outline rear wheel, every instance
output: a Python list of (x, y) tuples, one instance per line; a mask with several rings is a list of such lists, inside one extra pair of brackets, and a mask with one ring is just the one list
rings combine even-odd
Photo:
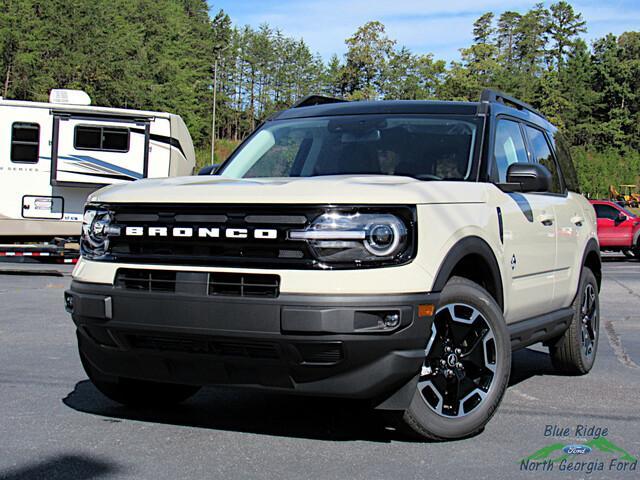
[(410, 429), (422, 437), (435, 440), (463, 438), (479, 432), (491, 418), (502, 398), (509, 379), (511, 360), (510, 338), (500, 308), (488, 292), (478, 285), (464, 278), (454, 277), (447, 284), (443, 290), (425, 350), (425, 358), (416, 391), (409, 407), (403, 414), (403, 420)]
[(113, 401), (130, 406), (166, 406), (176, 404), (186, 400), (197, 393), (201, 387), (196, 386), (155, 382), (119, 377), (106, 377), (102, 375), (89, 363), (84, 354), (80, 351), (81, 362), (90, 380), (100, 392)]
[(587, 374), (591, 369), (595, 360), (599, 335), (599, 302), (597, 281), (592, 271), (585, 266), (581, 275), (579, 292), (573, 303), (574, 315), (569, 327), (561, 337), (549, 346), (552, 362), (555, 368), (565, 373), (576, 375)]

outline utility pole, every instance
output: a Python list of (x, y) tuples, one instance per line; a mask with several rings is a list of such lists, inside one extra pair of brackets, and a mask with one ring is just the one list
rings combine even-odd
[(216, 119), (217, 77), (218, 64), (222, 53), (232, 45), (229, 44), (223, 48), (218, 50), (214, 63), (213, 68), (214, 73), (213, 80), (213, 95), (212, 118), (211, 147), (211, 165), (213, 165), (215, 161), (214, 157), (215, 149), (215, 141), (216, 131), (215, 127), (216, 123)]
[(217, 77), (218, 57), (215, 58), (214, 65), (213, 92), (212, 120), (211, 146), (211, 165), (214, 165), (215, 138), (216, 110), (216, 103), (217, 81)]

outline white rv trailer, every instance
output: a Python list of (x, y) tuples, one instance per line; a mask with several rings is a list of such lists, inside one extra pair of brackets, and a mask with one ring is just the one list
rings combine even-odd
[(181, 117), (169, 113), (91, 106), (87, 93), (75, 90), (52, 90), (49, 103), (8, 100), (0, 98), (0, 243), (42, 241), (79, 236), (85, 200), (91, 192), (104, 185), (127, 182), (144, 178), (192, 175), (195, 165), (195, 153), (190, 135)]

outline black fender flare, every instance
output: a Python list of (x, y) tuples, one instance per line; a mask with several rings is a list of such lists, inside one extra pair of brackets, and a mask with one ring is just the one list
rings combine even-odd
[(504, 307), (504, 293), (501, 272), (497, 261), (493, 251), (486, 241), (477, 236), (470, 236), (462, 239), (455, 243), (449, 251), (440, 266), (435, 278), (432, 291), (441, 291), (451, 276), (454, 269), (463, 258), (469, 255), (477, 255), (483, 258), (489, 268), (489, 272), (492, 277), (495, 287), (496, 301), (502, 310)]
[[(601, 285), (602, 275), (601, 271), (602, 263), (600, 249), (598, 242), (595, 238), (590, 238), (587, 242), (582, 257), (581, 262), (579, 266), (581, 271), (587, 263), (587, 259), (590, 254), (597, 256), (597, 263), (598, 271), (593, 272), (596, 277), (598, 284), (599, 289)], [(577, 288), (576, 295), (580, 287), (580, 275)]]

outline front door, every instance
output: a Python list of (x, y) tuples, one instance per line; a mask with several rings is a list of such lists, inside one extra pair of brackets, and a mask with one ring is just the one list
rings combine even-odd
[(633, 222), (625, 221), (620, 221), (620, 215), (622, 212), (611, 205), (605, 204), (595, 204), (594, 208), (596, 212), (598, 228), (598, 236), (602, 247), (621, 247), (630, 246), (633, 242)]
[[(501, 193), (500, 207), (504, 232), (503, 236), (506, 279), (505, 298), (509, 299), (504, 315), (509, 323), (549, 312), (549, 305), (553, 299), (554, 279), (556, 259), (556, 222), (554, 209), (547, 196), (535, 193)], [(495, 180), (501, 183), (506, 183), (506, 172), (510, 164), (529, 162), (522, 130), (519, 123), (502, 117), (497, 121), (494, 148), (495, 169)]]

